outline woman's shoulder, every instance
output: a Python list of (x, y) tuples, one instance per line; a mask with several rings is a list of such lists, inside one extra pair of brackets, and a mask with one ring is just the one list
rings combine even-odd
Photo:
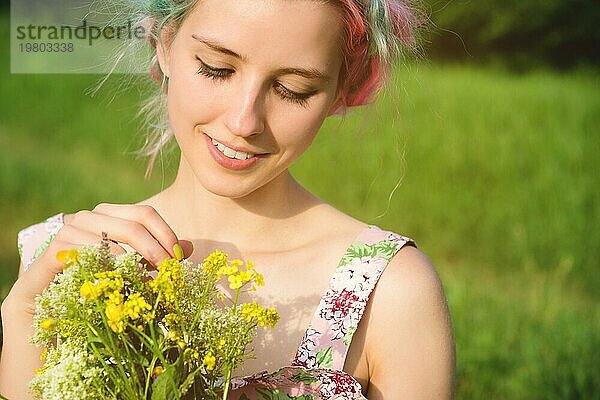
[[(403, 246), (391, 260), (382, 275), (374, 291), (365, 315), (369, 322), (366, 334), (367, 351), (378, 373), (369, 378), (376, 387), (395, 389), (394, 380), (398, 375), (415, 377), (414, 385), (402, 389), (407, 398), (434, 398), (436, 393), (450, 393), (453, 384), (454, 364), (454, 344), (451, 321), (447, 302), (441, 280), (431, 261), (422, 251), (412, 246)], [(436, 382), (435, 387), (431, 386), (426, 394), (421, 392), (422, 397), (416, 396), (428, 381)]]
[[(326, 203), (322, 203), (312, 220), (319, 226), (322, 233), (332, 238), (339, 237), (351, 245), (360, 244), (372, 246), (382, 242), (394, 242), (397, 251), (407, 244), (416, 247), (416, 241), (400, 232), (384, 228), (380, 225), (362, 221), (355, 218), (345, 213)], [(392, 255), (396, 254), (395, 250)]]
[(27, 269), (31, 264), (46, 248), (52, 240), (58, 231), (64, 225), (64, 214), (61, 212), (42, 221), (28, 226), (20, 230), (17, 235), (17, 245), (19, 254), (23, 268)]
[(408, 328), (415, 325), (407, 323), (409, 318), (417, 319), (429, 315), (421, 314), (434, 309), (439, 311), (446, 306), (446, 302), (442, 282), (436, 269), (426, 254), (416, 247), (411, 239), (400, 234), (384, 230), (391, 240), (395, 240), (408, 245), (399, 246), (397, 252), (391, 257), (387, 266), (383, 272), (373, 293), (370, 313), (374, 322), (381, 321), (384, 327), (386, 321), (404, 319), (403, 323), (399, 326)]

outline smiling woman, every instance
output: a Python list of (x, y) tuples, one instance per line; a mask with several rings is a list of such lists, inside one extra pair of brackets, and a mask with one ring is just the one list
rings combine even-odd
[(236, 258), (249, 259), (260, 265), (268, 285), (260, 292), (245, 292), (243, 301), (276, 304), (282, 317), (274, 331), (262, 333), (254, 343), (254, 358), (243, 363), (230, 398), (259, 398), (260, 392), (282, 390), (291, 398), (316, 399), (445, 399), (453, 396), (454, 350), (449, 315), (441, 284), (433, 267), (410, 238), (360, 222), (310, 194), (289, 172), (289, 167), (307, 150), (326, 118), (374, 100), (402, 47), (412, 44), (413, 15), (403, 1), (163, 0), (150, 2), (141, 10), (146, 25), (151, 27), (150, 42), (157, 48), (150, 75), (162, 84), (145, 106), (154, 130), (143, 150), (151, 158), (147, 172), (164, 145), (174, 138), (181, 151), (177, 176), (172, 184), (160, 193), (131, 205), (101, 204), (92, 210), (59, 215), (45, 223), (26, 228), (18, 235), (22, 254), (21, 274), (3, 305), (4, 347), (0, 368), (0, 391), (14, 398), (27, 398), (27, 382), (39, 364), (39, 350), (28, 344), (33, 300), (61, 268), (53, 256), (58, 249), (97, 242), (104, 231), (114, 240), (113, 253), (124, 253), (123, 245), (131, 246), (154, 266), (173, 254), (173, 244), (182, 244), (186, 258), (198, 263), (217, 246)]
[[(203, 187), (214, 193), (232, 198), (245, 197), (266, 184), (279, 185), (289, 182), (284, 172), (308, 147), (335, 103), (338, 90), (338, 77), (342, 61), (339, 49), (340, 27), (328, 22), (337, 19), (337, 9), (312, 2), (244, 2), (240, 3), (203, 1), (198, 4), (175, 33), (168, 25), (162, 28), (157, 50), (161, 70), (168, 79), (167, 103), (170, 126), (190, 172)], [(317, 70), (319, 75), (333, 77), (328, 81), (318, 80), (294, 73), (298, 70), (308, 73)], [(238, 160), (234, 154), (254, 154), (250, 159)], [(213, 140), (221, 144), (222, 151), (213, 144)], [(209, 38), (209, 45), (198, 37)], [(226, 15), (228, 24), (222, 23)]]

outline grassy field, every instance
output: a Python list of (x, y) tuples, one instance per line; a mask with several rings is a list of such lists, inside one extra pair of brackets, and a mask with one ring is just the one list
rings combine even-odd
[[(600, 399), (600, 317), (598, 261), (600, 257), (600, 204), (598, 152), (600, 148), (600, 74), (589, 70), (565, 75), (542, 71), (520, 76), (473, 67), (419, 65), (398, 68), (394, 91), (387, 91), (378, 107), (356, 112), (343, 120), (329, 119), (309, 152), (292, 168), (296, 177), (319, 196), (353, 216), (412, 237), (434, 262), (444, 282), (453, 318), (457, 347), (457, 399)], [(134, 89), (114, 94), (109, 84), (95, 99), (83, 94), (98, 78), (93, 76), (9, 75), (7, 63), (2, 63), (0, 90), (0, 217), (5, 228), (0, 233), (0, 296), (5, 296), (14, 280), (18, 263), (16, 235), (19, 230), (58, 212), (90, 208), (100, 202), (131, 202), (140, 200), (168, 185), (174, 176), (177, 154), (158, 165), (150, 182), (143, 181), (145, 163), (128, 154), (139, 144), (134, 116), (138, 94)]]

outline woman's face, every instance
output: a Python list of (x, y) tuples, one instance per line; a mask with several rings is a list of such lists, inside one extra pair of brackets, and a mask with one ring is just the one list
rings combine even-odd
[(306, 0), (201, 0), (182, 24), (164, 55), (159, 51), (160, 66), (168, 77), (168, 109), (171, 125), (184, 159), (202, 185), (211, 192), (233, 198), (242, 197), (265, 185), (284, 171), (308, 148), (326, 117), (334, 111), (332, 107), (337, 98), (337, 84), (342, 61), (340, 50), (341, 31), (337, 12), (333, 7)]

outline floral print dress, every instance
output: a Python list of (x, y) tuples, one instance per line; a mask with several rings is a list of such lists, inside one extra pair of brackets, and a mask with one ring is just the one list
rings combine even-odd
[[(233, 379), (231, 398), (242, 400), (365, 400), (361, 386), (353, 377), (342, 370), (352, 339), (367, 305), (370, 296), (379, 278), (392, 257), (405, 245), (416, 245), (411, 239), (395, 233), (383, 230), (373, 225), (368, 225), (347, 249), (330, 280), (329, 287), (321, 299), (314, 316), (306, 332), (290, 365), (273, 372), (264, 371), (247, 377)], [(24, 267), (27, 268), (47, 247), (63, 224), (63, 214), (60, 213), (38, 224), (27, 227), (18, 233), (18, 248)]]

